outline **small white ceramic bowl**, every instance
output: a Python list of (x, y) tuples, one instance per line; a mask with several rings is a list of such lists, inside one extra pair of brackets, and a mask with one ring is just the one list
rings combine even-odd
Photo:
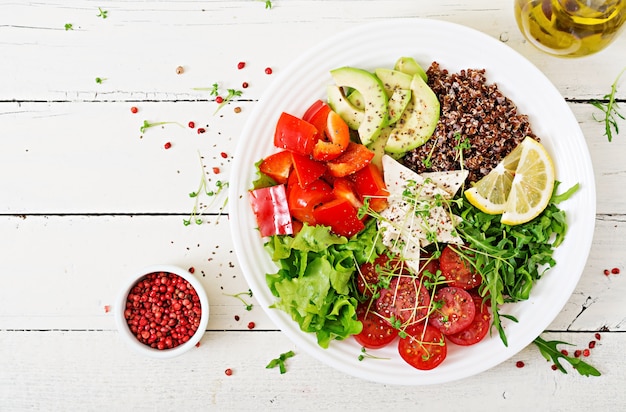
[[(154, 265), (142, 269), (129, 278), (120, 291), (115, 304), (115, 319), (121, 338), (130, 346), (137, 351), (148, 356), (161, 359), (177, 357), (192, 348), (199, 342), (205, 332), (209, 317), (209, 304), (207, 295), (202, 285), (189, 271), (173, 265)], [(127, 298), (132, 288), (136, 285), (138, 281), (150, 274), (157, 272), (167, 272), (179, 276), (187, 281), (195, 290), (199, 298), (201, 309), (201, 316), (198, 328), (192, 337), (186, 342), (170, 349), (161, 349), (153, 348), (142, 342), (132, 333), (126, 320), (124, 314)]]

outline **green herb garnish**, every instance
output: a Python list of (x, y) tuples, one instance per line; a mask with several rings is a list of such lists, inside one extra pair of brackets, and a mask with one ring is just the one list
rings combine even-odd
[(150, 122), (146, 120), (144, 120), (143, 124), (140, 128), (141, 133), (143, 133), (149, 128), (150, 128), (162, 125), (171, 124), (177, 124), (181, 127), (183, 127), (180, 123), (176, 122)]
[(619, 134), (618, 119), (625, 119), (624, 115), (619, 112), (619, 107), (616, 100), (617, 85), (621, 77), (626, 70), (625, 66), (621, 71), (615, 80), (612, 84), (610, 93), (603, 97), (607, 102), (603, 102), (596, 100), (589, 102), (594, 106), (603, 112), (603, 118), (597, 118), (594, 113), (593, 117), (596, 121), (604, 123), (605, 129), (604, 135), (607, 136), (609, 142), (612, 142), (613, 131), (617, 134)]
[(252, 291), (249, 288), (248, 291), (235, 294), (224, 294), (224, 295), (236, 298), (242, 302), (245, 306), (246, 311), (251, 311), (253, 307), (253, 304), (247, 302), (240, 296), (245, 295), (252, 297), (253, 295)]
[(278, 366), (281, 374), (282, 374), (286, 373), (286, 369), (285, 362), (288, 358), (295, 356), (295, 353), (293, 351), (289, 351), (279, 355), (279, 357), (271, 360), (266, 367), (268, 369), (274, 368)]
[(579, 358), (569, 356), (558, 350), (556, 345), (561, 344), (571, 345), (570, 343), (559, 341), (547, 341), (540, 337), (537, 337), (533, 342), (539, 349), (541, 353), (547, 361), (552, 361), (561, 372), (567, 374), (567, 372), (560, 362), (561, 359), (566, 361), (571, 364), (574, 369), (582, 376), (600, 376), (601, 374), (597, 369)]
[(97, 17), (102, 17), (100, 18), (106, 19), (107, 17), (108, 11), (104, 10), (101, 9), (103, 8), (98, 7), (99, 15), (98, 13)]
[(71, 23), (66, 23), (64, 26), (66, 31), (71, 30), (73, 30), (73, 24)]
[(97, 77), (96, 76), (95, 81), (97, 84), (101, 84), (106, 80), (108, 79), (105, 78)]
[[(205, 171), (205, 167), (202, 160), (202, 156), (198, 153), (201, 169), (201, 176), (199, 186), (196, 191), (189, 193), (189, 197), (194, 198), (195, 200), (194, 206), (188, 219), (183, 219), (183, 224), (188, 227), (193, 222), (199, 225), (203, 223), (201, 216), (200, 205), (200, 196), (203, 192), (207, 196), (212, 198), (212, 201), (204, 207), (209, 207), (217, 198), (220, 193), (229, 186), (228, 182), (220, 180), (215, 181), (215, 188), (210, 190)], [(221, 213), (227, 205), (228, 198), (226, 198), (219, 211)]]

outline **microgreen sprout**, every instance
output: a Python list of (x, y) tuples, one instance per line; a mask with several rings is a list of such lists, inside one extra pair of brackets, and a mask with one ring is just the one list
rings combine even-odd
[(215, 114), (224, 106), (235, 97), (237, 96), (237, 97), (242, 95), (242, 91), (233, 89), (227, 89), (227, 94), (223, 99), (221, 103), (220, 102), (218, 106), (214, 113)]
[(246, 311), (251, 311), (253, 308), (253, 304), (249, 303), (241, 297), (244, 295), (251, 297), (253, 296), (252, 290), (248, 289), (248, 291), (235, 294), (225, 294), (223, 295), (233, 297), (241, 301), (245, 306)]
[(227, 95), (224, 97), (220, 97), (220, 91), (218, 83), (213, 83), (211, 87), (197, 87), (192, 90), (202, 90), (209, 91), (209, 94), (216, 97), (216, 102), (218, 102), (218, 106), (214, 113), (215, 114), (225, 105), (229, 102), (235, 97), (241, 96), (243, 91), (230, 88), (227, 89)]
[(102, 84), (106, 79), (107, 81), (107, 78), (97, 77), (96, 76), (95, 81), (98, 84)]
[(180, 124), (181, 123), (175, 122), (150, 122), (146, 120), (144, 120), (143, 124), (140, 128), (141, 133), (144, 133), (147, 129), (158, 126), (169, 124), (177, 124), (181, 127), (185, 127)]
[(101, 17), (102, 19), (106, 19), (107, 17), (108, 11), (101, 9), (103, 8), (98, 7), (99, 15), (98, 13), (97, 17)]
[[(203, 194), (212, 198), (212, 201), (207, 205), (204, 208), (210, 207), (218, 197), (228, 186), (228, 182), (220, 180), (215, 181), (215, 188), (213, 189), (209, 188), (209, 183), (206, 176), (205, 170), (205, 166), (202, 160), (202, 157), (199, 153), (199, 158), (201, 169), (201, 176), (199, 186), (196, 191), (189, 193), (189, 197), (195, 199), (194, 207), (193, 208), (188, 219), (183, 219), (183, 225), (188, 226), (193, 222), (198, 225), (202, 224), (203, 222), (201, 215), (200, 195)], [(228, 199), (227, 197), (219, 210), (221, 214), (226, 206)]]
[(391, 358), (378, 357), (369, 353), (368, 353), (365, 347), (361, 347), (360, 353), (357, 359), (362, 362), (365, 359), (388, 360)]
[(293, 351), (289, 351), (279, 355), (279, 357), (271, 360), (266, 367), (267, 369), (271, 369), (276, 367), (277, 366), (278, 366), (281, 374), (287, 373), (286, 372), (286, 368), (285, 361), (289, 358), (290, 358), (296, 355)]
[(66, 23), (64, 26), (64, 27), (66, 31), (73, 30), (73, 24), (71, 23)]
[(271, 0), (257, 0), (259, 1), (263, 1), (265, 3), (265, 7), (266, 9), (270, 9), (274, 6), (273, 5)]
[(624, 115), (619, 112), (619, 107), (616, 100), (617, 85), (621, 77), (626, 70), (625, 66), (620, 72), (615, 80), (612, 84), (610, 93), (605, 95), (602, 99), (607, 100), (606, 103), (596, 100), (591, 101), (591, 104), (598, 109), (602, 111), (603, 115), (603, 118), (597, 118), (594, 113), (593, 117), (596, 121), (604, 123), (605, 129), (604, 135), (607, 136), (609, 142), (612, 142), (613, 131), (617, 134), (619, 134), (618, 119), (625, 119)]

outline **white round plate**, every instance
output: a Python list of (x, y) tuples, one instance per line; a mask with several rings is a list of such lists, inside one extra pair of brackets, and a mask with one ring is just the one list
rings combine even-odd
[[(243, 272), (255, 297), (278, 327), (300, 348), (321, 361), (345, 373), (368, 380), (389, 384), (414, 385), (438, 384), (475, 375), (503, 362), (532, 342), (555, 318), (568, 300), (580, 277), (590, 250), (595, 220), (595, 183), (589, 152), (577, 121), (559, 92), (537, 68), (512, 49), (494, 38), (466, 27), (442, 21), (421, 19), (395, 19), (366, 24), (341, 33), (303, 54), (278, 75), (262, 97), (248, 120), (241, 137), (233, 164), (234, 175), (230, 180), (229, 196), (230, 220), (235, 249)], [(554, 257), (558, 263), (534, 286), (529, 301), (504, 306), (500, 312), (515, 316), (519, 323), (504, 321), (509, 346), (505, 347), (496, 333), (473, 346), (461, 347), (450, 344), (446, 360), (434, 370), (422, 371), (412, 368), (401, 359), (394, 344), (371, 353), (390, 360), (358, 360), (361, 347), (352, 339), (331, 342), (329, 349), (319, 348), (314, 335), (301, 332), (297, 324), (284, 311), (268, 308), (275, 300), (265, 282), (265, 273), (276, 273), (277, 268), (263, 248), (247, 193), (256, 175), (254, 163), (276, 150), (273, 146), (273, 134), (277, 119), (283, 111), (300, 116), (317, 99), (325, 99), (326, 86), (333, 83), (329, 71), (344, 65), (373, 70), (380, 67), (392, 67), (400, 56), (412, 56), (426, 69), (434, 60), (452, 73), (469, 68), (485, 68), (488, 82), (497, 84), (500, 90), (518, 106), (518, 112), (529, 116), (533, 130), (540, 138), (553, 159), (562, 191), (579, 182), (580, 190), (560, 206), (567, 212), (569, 229), (565, 242), (555, 251)]]

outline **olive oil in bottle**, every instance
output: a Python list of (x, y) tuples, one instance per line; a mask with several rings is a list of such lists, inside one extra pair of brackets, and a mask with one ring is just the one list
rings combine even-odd
[(529, 42), (541, 50), (556, 56), (569, 57), (579, 57), (595, 53), (601, 50), (611, 43), (620, 32), (626, 19), (626, 0), (515, 0), (515, 16), (520, 29)]

